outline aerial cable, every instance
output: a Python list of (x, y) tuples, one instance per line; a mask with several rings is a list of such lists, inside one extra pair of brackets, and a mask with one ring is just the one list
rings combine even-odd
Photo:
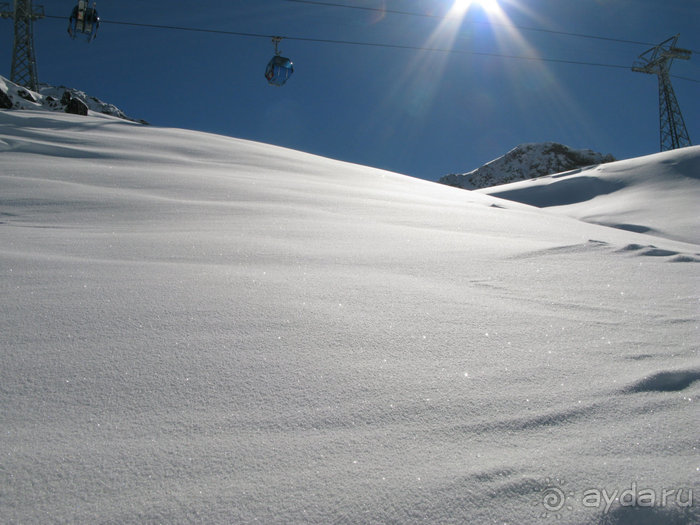
[[(153, 24), (130, 22), (111, 20), (104, 20), (100, 19), (101, 24), (110, 24), (137, 27), (153, 29), (175, 30), (182, 31), (197, 32), (228, 35), (269, 39), (273, 37), (272, 35), (257, 33), (237, 32), (225, 30), (220, 30), (179, 26)], [(66, 19), (62, 16), (56, 16), (46, 15), (45, 18), (52, 19)]]
[[(391, 14), (446, 20), (453, 19), (458, 20), (462, 20), (463, 16), (449, 15), (440, 15), (407, 11), (359, 6), (355, 6), (325, 1), (313, 0), (282, 0), (289, 2), (314, 5), (318, 6), (335, 7)], [(569, 32), (533, 27), (529, 27), (490, 21), (473, 21), (470, 23), (492, 26), (498, 26), (521, 30), (546, 33), (551, 34), (621, 43), (628, 44), (650, 46), (656, 45), (651, 43), (624, 39)], [(695, 53), (700, 53), (699, 51), (692, 51)]]
[[(315, 38), (292, 36), (283, 36), (284, 40), (321, 43), (397, 49), (462, 54), (515, 59), (564, 63), (624, 69), (630, 69), (625, 65), (608, 64), (578, 61), (527, 56), (509, 55), (494, 53), (442, 48), (427, 47), (410, 45), (373, 42)], [(225, 30), (154, 24), (107, 20), (101, 20), (101, 24), (111, 24), (146, 28), (206, 33), (269, 39), (275, 38), (276, 35)], [(59, 19), (66, 18), (47, 15), (46, 18)]]
[(687, 77), (675, 75), (670, 75), (670, 77), (687, 81), (696, 83), (700, 83), (700, 80), (698, 80)]
[[(516, 55), (509, 55), (497, 53), (443, 48), (428, 47), (413, 45), (360, 41), (328, 39), (293, 36), (279, 36), (285, 40), (305, 42), (372, 47), (418, 51), (435, 52), (510, 59), (579, 65), (617, 69), (630, 69), (627, 65), (610, 64), (595, 62)], [(131, 22), (111, 20), (101, 20), (101, 24), (110, 24), (143, 28), (193, 32), (255, 38), (262, 38), (269, 40), (278, 36), (269, 34), (192, 27)], [(46, 15), (50, 19), (65, 19), (65, 17)], [(698, 82), (684, 77), (677, 77), (686, 80)]]

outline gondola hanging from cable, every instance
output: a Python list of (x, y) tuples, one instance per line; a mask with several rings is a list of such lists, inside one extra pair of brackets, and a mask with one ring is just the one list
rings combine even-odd
[(94, 2), (92, 7), (89, 7), (88, 2), (84, 0), (79, 0), (78, 4), (74, 7), (69, 20), (68, 33), (74, 39), (79, 36), (86, 38), (87, 42), (91, 42), (96, 36), (100, 20)]
[(289, 58), (281, 56), (278, 46), (282, 39), (282, 37), (273, 37), (272, 40), (275, 46), (275, 54), (266, 66), (265, 76), (270, 85), (279, 86), (283, 86), (287, 81), (294, 71), (293, 63)]

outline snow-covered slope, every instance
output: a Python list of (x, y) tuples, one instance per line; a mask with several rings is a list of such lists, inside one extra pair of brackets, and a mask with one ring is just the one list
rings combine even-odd
[[(489, 196), (256, 143), (187, 131), (146, 127), (104, 116), (82, 117), (49, 112), (9, 111), (0, 114), (0, 515), (5, 523), (437, 523), (687, 524), (698, 522), (698, 398), (700, 394), (698, 245), (591, 224)], [(681, 201), (668, 214), (698, 216)]]
[(561, 172), (583, 167), (610, 162), (616, 160), (610, 155), (604, 155), (589, 149), (577, 150), (565, 145), (552, 142), (524, 144), (518, 146), (502, 156), (468, 173), (447, 175), (439, 179), (440, 183), (465, 189), (479, 189)]
[[(65, 111), (71, 99), (77, 99), (85, 105), (88, 111), (117, 117), (121, 119), (132, 121), (137, 121), (129, 117), (117, 107), (79, 90), (62, 86), (57, 87), (46, 84), (40, 84), (38, 92), (29, 90), (10, 81), (4, 77), (0, 76), (0, 109), (17, 109), (32, 110)], [(142, 119), (138, 123), (147, 124)]]
[(574, 217), (585, 221), (677, 240), (700, 244), (700, 147), (696, 146), (635, 159), (625, 160), (521, 182), (483, 189), (478, 192), (545, 208), (557, 213)]

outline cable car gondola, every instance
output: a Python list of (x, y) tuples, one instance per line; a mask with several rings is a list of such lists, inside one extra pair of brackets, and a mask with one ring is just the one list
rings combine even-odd
[(68, 33), (74, 39), (79, 35), (86, 37), (88, 42), (92, 41), (96, 36), (100, 21), (94, 2), (92, 7), (88, 7), (88, 2), (84, 0), (79, 0), (78, 4), (74, 7), (69, 20)]
[(281, 37), (274, 37), (272, 40), (275, 46), (275, 54), (266, 66), (265, 76), (270, 85), (283, 86), (292, 74), (294, 71), (293, 63), (289, 58), (281, 56), (277, 46), (282, 39)]

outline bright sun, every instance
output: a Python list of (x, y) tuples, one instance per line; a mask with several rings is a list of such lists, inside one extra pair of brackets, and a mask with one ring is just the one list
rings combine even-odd
[(496, 13), (499, 9), (498, 0), (454, 0), (451, 10), (452, 13), (457, 14), (463, 14), (473, 5), (478, 6), (488, 13)]

